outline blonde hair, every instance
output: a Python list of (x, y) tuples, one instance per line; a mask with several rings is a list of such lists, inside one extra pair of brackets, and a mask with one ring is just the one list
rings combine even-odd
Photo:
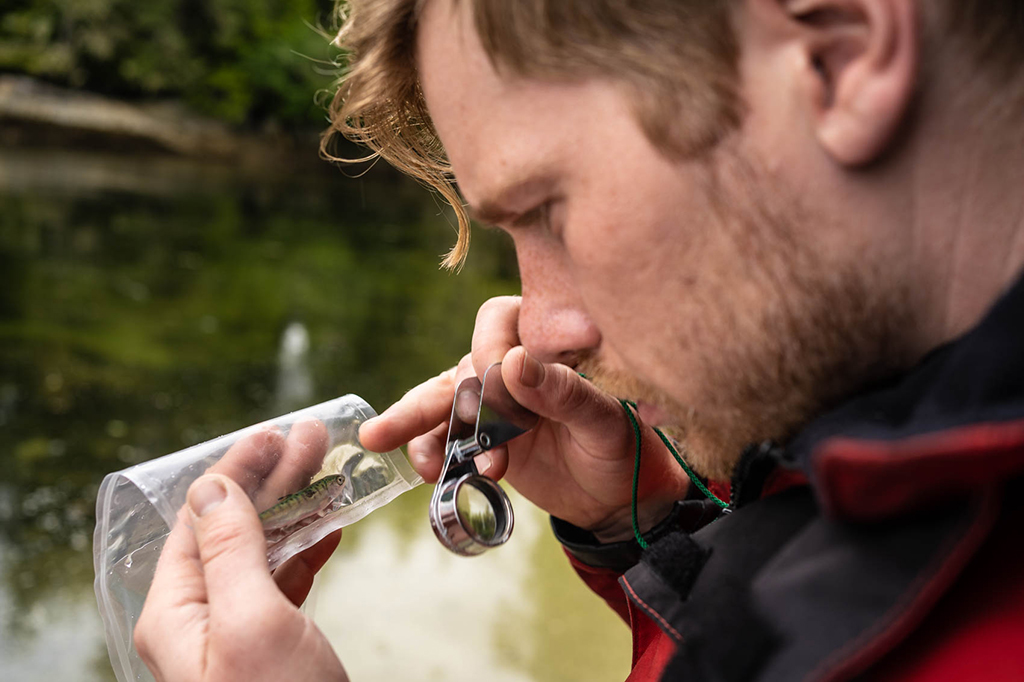
[[(743, 120), (738, 91), (738, 49), (729, 17), (734, 0), (456, 0), (469, 3), (483, 47), (496, 67), (519, 75), (541, 77), (610, 77), (630, 88), (638, 119), (648, 137), (668, 155), (685, 158), (708, 150)], [(454, 210), (458, 221), (458, 241), (442, 262), (446, 268), (459, 268), (469, 250), (469, 218), (455, 187), (450, 165), (431, 121), (420, 87), (415, 62), (415, 32), (423, 0), (349, 0), (339, 7), (342, 28), (336, 40), (348, 63), (329, 108), (331, 125), (321, 139), (321, 155), (334, 161), (357, 162), (380, 158), (440, 193)], [(1019, 73), (1024, 54), (1024, 3), (1019, 0), (947, 0), (938, 11), (946, 15), (942, 33), (963, 39), (977, 64), (1007, 78)], [(335, 133), (368, 147), (372, 154), (360, 159), (337, 158), (329, 151)]]
[[(670, 155), (688, 156), (709, 148), (742, 119), (735, 90), (737, 52), (728, 16), (728, 0), (649, 0), (641, 4), (624, 0), (460, 0), (470, 3), (477, 31), (485, 49), (497, 68), (528, 76), (586, 77), (594, 74), (617, 79), (632, 90), (639, 121), (652, 141)], [(331, 123), (321, 142), (322, 155), (336, 161), (366, 161), (380, 156), (405, 173), (439, 192), (454, 209), (458, 220), (458, 242), (443, 260), (444, 267), (459, 268), (467, 253), (470, 235), (468, 215), (454, 186), (451, 167), (431, 121), (419, 85), (415, 62), (415, 31), (423, 0), (348, 0), (336, 43), (347, 53), (348, 65), (329, 108)], [(368, 147), (372, 153), (360, 159), (339, 159), (330, 153), (330, 143), (335, 133)]]

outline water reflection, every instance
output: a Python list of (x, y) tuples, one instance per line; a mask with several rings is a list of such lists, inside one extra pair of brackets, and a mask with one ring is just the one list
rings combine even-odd
[(384, 518), (371, 516), (360, 530), (361, 541), (354, 551), (342, 552), (328, 566), (319, 589), (316, 620), (329, 636), (353, 680), (407, 679), (465, 681), (484, 679), (513, 682), (529, 681), (529, 677), (500, 658), (493, 644), (496, 639), (519, 637), (508, 613), (530, 599), (525, 583), (527, 554), (517, 551), (535, 541), (538, 528), (531, 514), (517, 529), (516, 542), (474, 560), (453, 555), (442, 548), (430, 531), (417, 533), (412, 540), (399, 538)]
[[(471, 262), (457, 278), (438, 272), (437, 261), (454, 235), (437, 205), (420, 187), (377, 174), (356, 181), (336, 174), (248, 176), (233, 169), (168, 159), (0, 151), (0, 509), (0, 679), (111, 680), (92, 594), (91, 538), (97, 486), (103, 475), (290, 410), (354, 391), (379, 408), (459, 358), (468, 346), (475, 310), (486, 297), (516, 291), (513, 256), (491, 233), (475, 236)], [(573, 642), (618, 637), (607, 649), (628, 657), (625, 628), (589, 595), (583, 608), (562, 595), (581, 588), (538, 520), (530, 531), (525, 502), (518, 504), (517, 544), (475, 564), (447, 557), (428, 530), (424, 487), (350, 530), (330, 574), (342, 576), (355, 551), (375, 566), (375, 576), (404, 586), (397, 599), (379, 604), (392, 620), (364, 615), (413, 647), (413, 631), (439, 634), (470, 626), (478, 662), (500, 666), (513, 679), (578, 679), (574, 666), (549, 652), (575, 650)], [(461, 611), (440, 590), (455, 576), (477, 586), (491, 565), (486, 589), (476, 588), (478, 613)], [(426, 623), (403, 625), (397, 611), (416, 602), (418, 588), (441, 604)], [(339, 578), (325, 584), (322, 603), (343, 606), (366, 591)], [(481, 634), (500, 612), (514, 630), (547, 631), (548, 638)], [(337, 636), (336, 641), (349, 665), (361, 665), (345, 643), (358, 635)], [(395, 674), (368, 670), (354, 679), (397, 679)], [(592, 679), (621, 679), (623, 668), (607, 675), (587, 675)], [(409, 679), (426, 678), (420, 666)]]
[(310, 344), (309, 333), (305, 325), (297, 321), (292, 321), (286, 327), (282, 335), (278, 355), (278, 368), (275, 398), (276, 411), (282, 414), (311, 404), (314, 393), (313, 377), (309, 365), (309, 356)]
[[(34, 602), (31, 607), (21, 613), (19, 628), (13, 630), (7, 627), (0, 628), (0, 678), (23, 682), (48, 682), (52, 680), (97, 680), (114, 679), (109, 670), (105, 647), (99, 647), (96, 637), (101, 628), (95, 605), (86, 590), (64, 589)], [(10, 602), (10, 594), (0, 589), (0, 613), (9, 613), (18, 607)], [(4, 547), (0, 552), (0, 556), (5, 556), (10, 548)]]
[[(325, 568), (316, 591), (314, 613), (317, 622), (334, 645), (353, 680), (419, 680), (520, 682), (575, 679), (620, 680), (629, 672), (628, 629), (586, 590), (574, 575), (548, 529), (547, 517), (516, 494), (510, 495), (517, 512), (515, 532), (507, 544), (476, 557), (459, 557), (442, 548), (430, 530), (425, 515), (429, 486), (423, 486), (346, 531), (339, 551)], [(396, 523), (411, 523), (411, 535), (399, 535)]]

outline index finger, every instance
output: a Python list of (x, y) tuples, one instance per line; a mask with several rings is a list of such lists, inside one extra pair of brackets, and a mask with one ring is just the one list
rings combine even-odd
[(283, 495), (308, 485), (312, 477), (320, 470), (329, 446), (329, 435), (325, 423), (318, 419), (308, 419), (292, 424), (288, 437), (284, 442), (276, 465), (266, 477), (258, 494), (252, 500), (259, 511)]
[(503, 296), (490, 299), (483, 304), (477, 314), (472, 341), (472, 363), (477, 376), (483, 377), (488, 367), (503, 360), (508, 351), (520, 345), (518, 330), (518, 321), (521, 304), (521, 296)]
[(452, 368), (412, 389), (382, 414), (363, 423), (359, 430), (359, 440), (364, 447), (375, 452), (386, 452), (405, 444), (414, 438), (430, 431), (448, 419), (452, 405), (457, 368)]
[(278, 464), (284, 448), (285, 438), (280, 429), (275, 426), (263, 427), (235, 442), (220, 460), (209, 468), (208, 473), (218, 473), (229, 477), (241, 486), (251, 498)]

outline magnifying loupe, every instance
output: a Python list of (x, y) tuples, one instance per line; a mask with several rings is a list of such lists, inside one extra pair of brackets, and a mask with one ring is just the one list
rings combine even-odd
[(513, 529), (514, 515), (510, 501), (502, 489), (495, 481), (480, 474), (474, 460), (477, 455), (501, 445), (533, 428), (539, 420), (538, 416), (519, 405), (508, 392), (501, 377), (501, 363), (496, 363), (487, 368), (482, 381), (474, 377), (463, 380), (456, 388), (446, 444), (444, 465), (430, 501), (429, 516), (432, 528), (440, 541), (450, 550), (464, 556), (476, 555), (507, 542)]

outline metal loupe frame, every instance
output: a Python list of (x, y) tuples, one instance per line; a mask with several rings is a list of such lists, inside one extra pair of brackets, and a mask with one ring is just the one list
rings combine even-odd
[[(528, 430), (509, 423), (495, 423), (496, 430), (481, 430), (481, 416), (489, 376), (495, 370), (500, 383), (500, 363), (495, 363), (486, 369), (482, 382), (473, 377), (464, 380), (456, 387), (450, 420), (443, 467), (431, 499), (428, 513), (431, 525), (440, 542), (453, 552), (465, 556), (473, 556), (505, 543), (511, 535), (514, 523), (513, 508), (507, 495), (495, 481), (480, 474), (474, 460), (475, 456), (500, 445)], [(460, 513), (457, 504), (458, 495), (463, 486), (470, 486), (483, 495), (493, 511), (496, 525), (492, 537), (483, 537), (475, 531), (469, 519), (464, 519)], [(460, 433), (467, 424), (458, 418), (456, 409), (461, 391), (474, 389), (474, 383), (479, 385), (479, 402), (472, 436), (459, 438)]]

